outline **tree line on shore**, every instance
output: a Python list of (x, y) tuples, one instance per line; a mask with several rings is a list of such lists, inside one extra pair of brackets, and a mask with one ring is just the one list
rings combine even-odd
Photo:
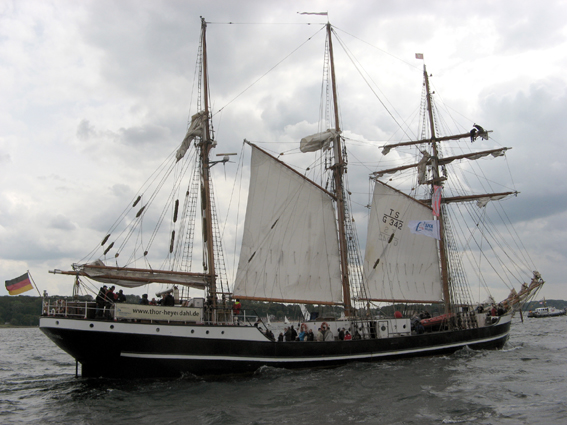
[[(42, 297), (32, 296), (18, 295), (20, 296), (0, 296), (0, 325), (21, 326), (38, 326), (42, 307)], [(242, 311), (253, 320), (257, 317), (264, 321), (268, 319), (272, 321), (282, 321), (287, 318), (292, 323), (305, 321), (298, 305), (289, 305), (281, 303), (271, 303), (242, 300)], [(372, 309), (373, 315), (382, 315), (390, 318), (396, 310), (401, 311), (407, 318), (426, 309), (433, 316), (440, 314), (442, 306), (434, 304), (430, 305), (413, 306), (399, 304), (384, 306), (380, 309)], [(331, 319), (341, 317), (342, 308), (331, 306), (308, 306), (309, 313), (315, 313), (320, 318)], [(564, 300), (547, 300), (545, 301), (532, 301), (524, 306), (523, 311), (529, 311), (544, 305), (561, 309), (567, 304)], [(126, 295), (126, 303), (138, 304), (141, 298), (137, 295)], [(82, 301), (95, 301), (91, 295), (78, 297)], [(70, 297), (66, 298), (70, 300), (74, 298)], [(54, 299), (59, 297), (49, 297)]]

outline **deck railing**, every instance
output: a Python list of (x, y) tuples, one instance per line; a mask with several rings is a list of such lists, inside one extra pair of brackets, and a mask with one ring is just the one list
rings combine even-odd
[[(122, 304), (112, 304), (100, 307), (93, 301), (84, 301), (60, 299), (47, 298), (43, 300), (42, 316), (63, 317), (77, 319), (94, 320), (131, 321), (133, 320), (141, 322), (171, 322), (166, 319), (154, 320), (147, 318), (124, 318), (117, 314), (117, 307)], [(218, 324), (237, 324), (238, 320), (234, 317), (231, 308), (217, 308), (215, 312), (211, 312), (205, 307), (198, 319), (190, 320), (177, 320), (176, 323), (209, 323), (214, 322)], [(174, 308), (185, 309), (187, 308), (179, 305), (174, 307), (148, 306), (139, 306), (142, 307), (149, 307), (153, 309), (170, 309)], [(239, 322), (242, 324), (242, 317)], [(133, 303), (132, 306), (137, 306)]]

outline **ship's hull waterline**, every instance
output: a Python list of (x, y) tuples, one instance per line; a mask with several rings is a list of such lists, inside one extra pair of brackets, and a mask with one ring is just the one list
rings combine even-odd
[(473, 329), (425, 333), (418, 335), (345, 341), (309, 342), (271, 342), (256, 327), (246, 326), (146, 324), (41, 317), (40, 329), (61, 348), (82, 364), (82, 377), (178, 377), (188, 373), (201, 376), (252, 373), (263, 366), (292, 369), (324, 367), (334, 367), (355, 361), (378, 361), (409, 357), (449, 354), (467, 346), (473, 349), (501, 349), (509, 337), (511, 320), (509, 316), (503, 316), (493, 325)]

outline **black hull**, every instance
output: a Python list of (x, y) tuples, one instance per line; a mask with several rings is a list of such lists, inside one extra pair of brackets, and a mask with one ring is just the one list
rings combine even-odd
[(132, 378), (155, 377), (177, 377), (185, 374), (206, 375), (240, 374), (251, 373), (263, 366), (291, 369), (325, 367), (333, 367), (356, 361), (376, 361), (411, 357), (450, 354), (466, 346), (475, 349), (501, 349), (509, 336), (510, 318), (503, 318), (497, 323), (490, 326), (467, 330), (436, 332), (400, 337), (346, 341), (314, 342), (273, 342), (266, 339), (254, 327), (218, 326), (187, 326), (155, 324), (115, 324), (107, 322), (41, 317), (40, 329), (61, 348), (82, 364), (82, 377), (125, 377)]

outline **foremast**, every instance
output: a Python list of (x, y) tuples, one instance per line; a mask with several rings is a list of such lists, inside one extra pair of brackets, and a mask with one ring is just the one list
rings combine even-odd
[(341, 279), (343, 290), (343, 295), (345, 314), (347, 317), (352, 315), (352, 309), (349, 277), (348, 250), (347, 239), (345, 227), (346, 214), (345, 210), (344, 187), (344, 183), (343, 178), (345, 170), (345, 164), (342, 157), (342, 148), (340, 134), (340, 123), (339, 119), (333, 50), (331, 24), (328, 22), (326, 26), (329, 43), (329, 52), (332, 90), (336, 136), (333, 144), (333, 148), (335, 163), (332, 167), (334, 181), (335, 185), (337, 208), (339, 240), (339, 248), (341, 264)]
[(212, 303), (213, 311), (216, 307), (217, 299), (213, 230), (213, 221), (211, 205), (210, 172), (209, 154), (213, 146), (213, 140), (211, 140), (211, 135), (209, 109), (208, 63), (207, 62), (206, 31), (207, 25), (205, 19), (201, 17), (202, 70), (203, 97), (204, 109), (207, 115), (204, 124), (204, 136), (198, 145), (199, 150), (201, 179), (201, 206), (203, 246), (204, 251), (203, 256), (203, 266), (205, 274), (208, 276), (208, 286), (209, 298)]

